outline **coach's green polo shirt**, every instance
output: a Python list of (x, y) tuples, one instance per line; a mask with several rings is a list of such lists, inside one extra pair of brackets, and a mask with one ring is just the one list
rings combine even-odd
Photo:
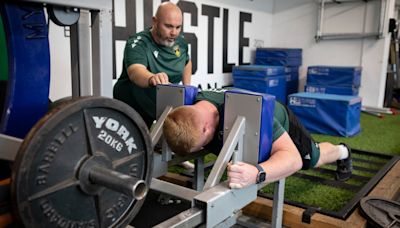
[(180, 34), (175, 43), (172, 47), (167, 47), (157, 44), (153, 39), (149, 28), (132, 36), (127, 40), (124, 52), (123, 66), (121, 75), (114, 87), (113, 96), (118, 99), (128, 104), (136, 110), (144, 119), (149, 127), (155, 118), (156, 112), (156, 91), (155, 87), (149, 88), (142, 88), (137, 86), (132, 82), (130, 80), (127, 73), (127, 68), (133, 64), (141, 64), (147, 67), (148, 70), (153, 73), (165, 72), (169, 77), (169, 81), (172, 83), (178, 83), (182, 80), (183, 70), (189, 60), (188, 45)]

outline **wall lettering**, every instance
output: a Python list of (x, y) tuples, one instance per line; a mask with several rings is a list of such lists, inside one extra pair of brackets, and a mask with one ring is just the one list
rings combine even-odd
[(229, 14), (229, 10), (224, 8), (223, 17), (223, 73), (232, 72), (232, 67), (236, 64), (232, 63), (228, 63), (228, 47), (227, 49), (228, 43), (228, 24)]
[(208, 16), (208, 65), (208, 73), (213, 73), (214, 53), (214, 17), (219, 17), (219, 12), (220, 8), (211, 6), (209, 5), (202, 5), (202, 15), (204, 15)]
[[(189, 44), (191, 48), (191, 52), (190, 54), (192, 62), (192, 74), (195, 74), (197, 70), (198, 65), (197, 60), (197, 49), (198, 47), (197, 42), (197, 38), (196, 34), (192, 33), (183, 32), (185, 39)], [(191, 26), (198, 26), (198, 10), (196, 4), (192, 2), (184, 1), (180, 0), (177, 4), (179, 6), (183, 13), (189, 13), (191, 16)], [(183, 30), (184, 32), (184, 27)]]
[(244, 37), (244, 22), (251, 22), (252, 16), (251, 14), (243, 12), (240, 12), (239, 32), (239, 65), (247, 65), (250, 63), (244, 63), (243, 60), (243, 50), (245, 46), (249, 47), (249, 39)]

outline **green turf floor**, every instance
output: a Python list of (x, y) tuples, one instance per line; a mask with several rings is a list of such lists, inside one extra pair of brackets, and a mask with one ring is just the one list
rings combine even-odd
[(337, 137), (322, 135), (313, 134), (314, 139), (321, 142), (326, 141), (331, 142), (336, 144), (342, 142), (347, 143), (351, 148), (385, 154), (392, 155), (400, 155), (400, 114), (396, 115), (386, 115), (382, 118), (362, 113), (360, 122), (361, 124), (361, 131), (358, 135), (351, 137), (346, 138), (342, 137)]

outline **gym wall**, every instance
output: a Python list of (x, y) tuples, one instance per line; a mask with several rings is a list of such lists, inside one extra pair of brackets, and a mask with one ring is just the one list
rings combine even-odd
[[(256, 0), (252, 1), (247, 0), (197, 1), (182, 1), (171, 1), (179, 4), (184, 14), (184, 26), (185, 38), (190, 42), (191, 57), (194, 62), (192, 84), (203, 88), (224, 86), (232, 84), (231, 69), (233, 65), (252, 63), (255, 47), (270, 46), (271, 20), (271, 14), (267, 11), (271, 9), (273, 1)], [(151, 25), (151, 18), (161, 1), (137, 0), (114, 0), (115, 21), (114, 30), (115, 49), (114, 64), (114, 83), (120, 75), (122, 64), (123, 51), (127, 34), (138, 32)], [(54, 100), (71, 94), (70, 78), (71, 72), (70, 67), (69, 38), (64, 36), (64, 29), (50, 22), (50, 40), (52, 64), (52, 76), (50, 98)], [(223, 60), (224, 48), (226, 52), (226, 61)]]
[[(303, 64), (300, 70), (300, 82), (304, 82), (308, 65), (363, 66), (361, 94), (363, 98), (363, 105), (382, 107), (386, 78), (387, 56), (389, 45), (389, 36), (386, 32), (383, 38), (379, 39), (371, 38), (359, 39), (331, 40), (316, 42), (315, 38), (318, 19), (318, 1), (312, 0), (218, 0), (173, 0), (172, 2), (179, 4), (184, 13), (184, 27), (185, 37), (190, 42), (192, 58), (195, 64), (192, 84), (203, 88), (212, 87), (219, 87), (231, 84), (231, 66), (236, 65), (253, 63), (255, 47), (274, 47), (303, 48)], [(115, 49), (114, 62), (114, 80), (120, 75), (122, 64), (122, 54), (127, 35), (142, 30), (151, 24), (151, 18), (162, 0), (114, 0), (115, 21), (114, 30)], [(362, 1), (358, 3), (350, 4), (344, 8), (326, 10), (324, 32), (368, 32), (376, 29), (378, 18), (376, 1), (367, 2)], [(50, 38), (52, 65), (52, 77), (50, 95), (51, 100), (71, 95), (70, 76), (69, 39), (64, 36), (64, 29), (51, 23), (50, 28)], [(394, 0), (389, 0), (388, 12), (392, 13), (394, 6)], [(300, 83), (299, 89), (302, 90), (304, 83)]]

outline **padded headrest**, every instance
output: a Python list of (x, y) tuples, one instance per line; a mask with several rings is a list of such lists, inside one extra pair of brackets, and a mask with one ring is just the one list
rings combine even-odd
[[(235, 93), (252, 95), (261, 97), (262, 106), (261, 109), (261, 123), (259, 137), (260, 135), (259, 142), (259, 147), (258, 162), (260, 163), (265, 161), (269, 158), (272, 146), (273, 132), (274, 111), (275, 105), (275, 96), (263, 93), (259, 93), (251, 91), (240, 89), (236, 89), (226, 91), (226, 93)], [(247, 110), (250, 112), (252, 110)], [(244, 151), (245, 153), (249, 151)]]
[(198, 92), (198, 88), (194, 86), (189, 85), (171, 84), (165, 84), (163, 85), (157, 85), (160, 86), (174, 87), (183, 88), (184, 90), (185, 97), (184, 100), (184, 105), (190, 105), (194, 103), (196, 97)]

